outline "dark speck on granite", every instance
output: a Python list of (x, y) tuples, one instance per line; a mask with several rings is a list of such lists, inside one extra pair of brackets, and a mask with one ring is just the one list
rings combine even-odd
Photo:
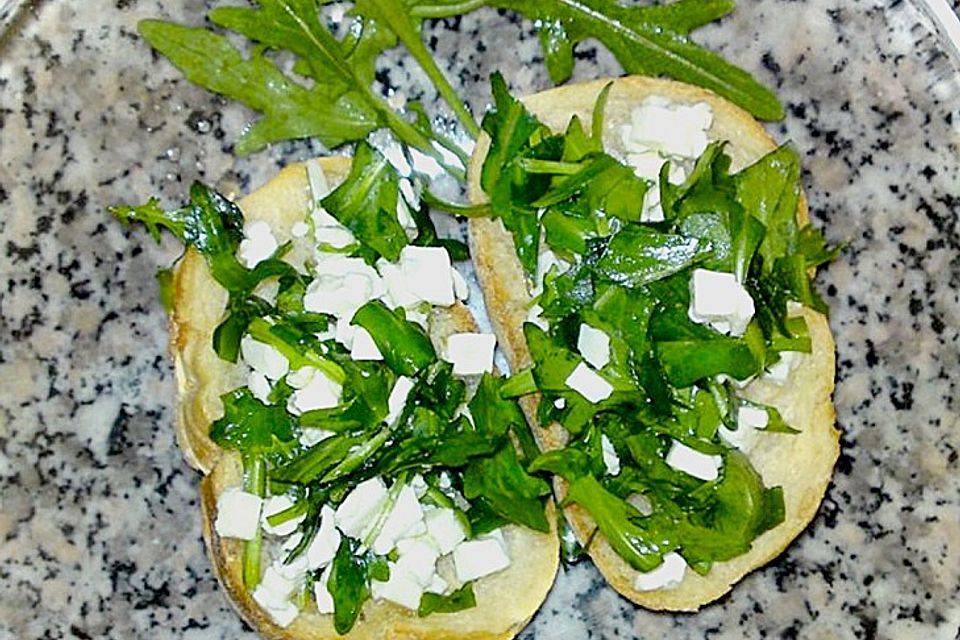
[[(207, 2), (142, 0), (101, 3), (65, 1), (26, 3), (19, 12), (0, 2), (0, 25), (10, 24), (0, 43), (0, 478), (0, 638), (251, 638), (254, 634), (237, 618), (210, 571), (200, 537), (197, 476), (180, 458), (172, 430), (174, 385), (154, 272), (178, 255), (172, 242), (155, 245), (141, 231), (124, 228), (105, 214), (107, 205), (158, 196), (166, 204), (180, 203), (193, 179), (209, 181), (233, 196), (253, 189), (286, 163), (324, 151), (313, 142), (287, 143), (243, 159), (233, 156), (233, 144), (252, 114), (188, 84), (137, 37), (137, 20), (157, 16), (199, 24)], [(917, 0), (740, 0), (735, 14), (696, 35), (778, 91), (788, 111), (785, 121), (769, 125), (776, 137), (791, 141), (804, 160), (804, 181), (814, 222), (846, 249), (820, 276), (819, 287), (829, 304), (838, 353), (836, 401), (842, 448), (835, 476), (816, 520), (780, 557), (697, 614), (674, 615), (640, 610), (608, 589), (586, 562), (562, 571), (549, 598), (522, 638), (863, 638), (953, 640), (960, 631), (960, 151), (960, 61)], [(427, 23), (423, 39), (478, 115), (490, 99), (485, 76), (500, 69), (515, 90), (526, 93), (550, 86), (532, 25), (503, 12), (484, 10), (462, 18)], [(435, 115), (447, 118), (416, 63), (390, 52), (377, 70), (377, 89), (424, 101)], [(577, 53), (576, 79), (620, 73), (609, 52), (589, 41)]]

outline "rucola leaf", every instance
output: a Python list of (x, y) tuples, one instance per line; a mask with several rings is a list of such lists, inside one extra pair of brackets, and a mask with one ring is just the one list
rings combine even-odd
[(708, 88), (736, 103), (761, 119), (775, 120), (783, 118), (783, 108), (773, 93), (761, 85), (746, 72), (693, 42), (689, 37), (689, 32), (728, 13), (733, 7), (731, 0), (681, 0), (667, 5), (627, 7), (614, 0), (489, 0), (486, 5), (516, 11), (548, 31), (540, 40), (547, 42), (546, 55), (552, 79), (557, 83), (569, 78), (568, 67), (563, 61), (567, 49), (588, 38), (597, 38), (612, 52), (627, 72), (651, 76), (666, 75), (682, 81)]

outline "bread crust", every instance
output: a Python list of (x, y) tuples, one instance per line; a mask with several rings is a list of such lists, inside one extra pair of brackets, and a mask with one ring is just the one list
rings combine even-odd
[[(320, 640), (340, 638), (333, 628), (332, 616), (304, 610), (289, 628), (278, 627), (254, 601), (242, 581), (242, 541), (220, 538), (214, 530), (218, 497), (225, 488), (241, 485), (242, 467), (238, 453), (220, 449), (208, 436), (210, 424), (222, 415), (221, 394), (246, 383), (244, 368), (221, 360), (212, 349), (211, 334), (222, 319), (228, 294), (214, 281), (202, 257), (190, 249), (174, 272), (174, 309), (170, 320), (171, 348), (177, 380), (177, 441), (188, 463), (205, 475), (200, 484), (203, 538), (216, 575), (235, 609), (252, 628), (271, 640)], [(554, 529), (545, 534), (510, 525), (504, 529), (513, 562), (508, 569), (474, 582), (477, 607), (461, 612), (417, 618), (416, 613), (388, 602), (366, 602), (356, 625), (346, 637), (363, 639), (392, 638), (427, 640), (466, 638), (473, 640), (511, 638), (519, 632), (536, 612), (551, 587), (558, 564), (558, 541)], [(292, 224), (301, 220), (308, 205), (309, 187), (304, 164), (289, 165), (264, 186), (239, 201), (246, 220), (266, 219), (280, 243), (292, 238)], [(438, 343), (451, 333), (476, 330), (474, 319), (466, 307), (459, 303), (450, 308), (433, 310), (430, 318), (431, 338)], [(332, 157), (319, 160), (329, 182), (336, 185), (349, 173), (350, 159)], [(548, 505), (548, 521), (555, 523), (553, 507)], [(296, 246), (287, 259), (298, 260)]]
[[(832, 398), (835, 370), (835, 345), (825, 316), (803, 308), (812, 341), (812, 354), (803, 357), (782, 387), (766, 381), (753, 382), (744, 392), (746, 398), (777, 407), (788, 423), (802, 431), (799, 435), (765, 434), (746, 452), (767, 486), (782, 485), (784, 494), (786, 521), (755, 539), (751, 551), (730, 561), (716, 563), (705, 578), (689, 570), (681, 584), (668, 589), (637, 591), (633, 586), (639, 573), (618, 556), (601, 534), (593, 536), (588, 551), (600, 571), (615, 590), (641, 606), (659, 610), (694, 611), (724, 595), (740, 578), (779, 555), (814, 517), (828, 485), (840, 449)], [(628, 123), (632, 107), (648, 96), (659, 95), (679, 103), (707, 102), (711, 106), (715, 120), (707, 135), (713, 140), (727, 140), (733, 171), (743, 168), (776, 148), (776, 143), (748, 113), (707, 90), (664, 79), (633, 76), (615, 79), (603, 79), (546, 91), (521, 99), (530, 111), (553, 130), (562, 130), (575, 114), (589, 127), (596, 98), (605, 86), (612, 83), (604, 115), (604, 148), (620, 150), (618, 128)], [(514, 372), (532, 364), (522, 329), (532, 302), (523, 269), (516, 255), (512, 239), (499, 220), (476, 218), (469, 222), (471, 252), (492, 325)], [(538, 397), (525, 397), (521, 404), (543, 450), (561, 448), (567, 441), (567, 433), (559, 424), (541, 425), (536, 421)], [(471, 160), (468, 178), (469, 197), (474, 204), (487, 201), (479, 182), (480, 170), (491, 141), (485, 134), (478, 142)], [(581, 541), (590, 540), (596, 526), (584, 509), (573, 503), (563, 511)], [(796, 215), (801, 224), (808, 222), (807, 202), (801, 197)], [(562, 500), (568, 487), (559, 477), (554, 482), (556, 499)]]

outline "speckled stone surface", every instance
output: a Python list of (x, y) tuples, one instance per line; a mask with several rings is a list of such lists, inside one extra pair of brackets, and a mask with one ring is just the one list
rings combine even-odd
[[(202, 1), (37, 2), (15, 16), (4, 2), (0, 16), (13, 25), (0, 45), (0, 638), (251, 638), (211, 576), (200, 538), (196, 475), (182, 460), (174, 444), (171, 404), (175, 387), (165, 349), (166, 327), (153, 274), (176, 255), (172, 243), (156, 247), (141, 232), (131, 233), (106, 216), (106, 205), (158, 195), (169, 205), (180, 201), (192, 179), (203, 179), (236, 194), (258, 185), (285, 162), (321, 151), (307, 143), (284, 145), (242, 160), (232, 157), (231, 146), (251, 114), (184, 83), (170, 66), (154, 58), (135, 33), (137, 19), (161, 15), (198, 24), (204, 11)], [(776, 87), (789, 111), (785, 121), (772, 127), (779, 137), (792, 140), (805, 160), (804, 178), (815, 222), (848, 248), (820, 277), (838, 344), (837, 410), (843, 448), (836, 475), (816, 521), (778, 560), (744, 580), (730, 595), (696, 615), (663, 615), (638, 609), (609, 590), (587, 563), (562, 572), (546, 604), (523, 638), (957, 638), (960, 627), (960, 213), (960, 63), (915, 2), (741, 0), (736, 14), (697, 36)], [(489, 10), (427, 27), (426, 37), (476, 111), (487, 102), (486, 72), (500, 68), (515, 89), (526, 92), (549, 86), (530, 24)], [(410, 61), (388, 58), (381, 79), (415, 97), (425, 82)], [(576, 77), (617, 73), (617, 66), (603, 50), (581, 49)]]

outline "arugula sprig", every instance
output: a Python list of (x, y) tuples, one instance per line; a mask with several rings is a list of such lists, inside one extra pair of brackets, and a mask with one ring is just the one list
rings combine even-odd
[[(320, 15), (320, 4), (312, 0), (258, 0), (259, 8), (218, 7), (208, 15), (212, 23), (240, 34), (261, 45), (246, 57), (223, 35), (204, 28), (194, 28), (157, 20), (143, 20), (138, 27), (142, 36), (195, 83), (217, 93), (239, 101), (262, 113), (264, 117), (246, 132), (237, 143), (237, 152), (244, 155), (277, 141), (314, 136), (330, 148), (362, 139), (377, 128), (388, 127), (401, 142), (432, 157), (454, 175), (462, 176), (462, 168), (453, 166), (427, 135), (395, 111), (371, 88), (377, 55), (396, 44), (396, 35), (375, 20), (357, 18), (356, 26), (342, 39), (335, 38)], [(283, 72), (263, 49), (292, 51), (300, 63), (296, 68), (310, 75), (311, 87)]]
[[(434, 158), (454, 176), (463, 178), (463, 168), (449, 158), (464, 156), (456, 142), (439, 133), (419, 116), (411, 122), (372, 89), (378, 57), (399, 43), (404, 45), (453, 111), (467, 135), (475, 139), (481, 130), (423, 42), (420, 30), (422, 20), (459, 16), (486, 7), (511, 10), (533, 21), (541, 43), (548, 71), (554, 83), (563, 83), (572, 75), (575, 45), (594, 36), (612, 52), (628, 73), (668, 76), (712, 89), (762, 119), (781, 119), (784, 111), (774, 95), (745, 72), (691, 41), (690, 32), (724, 16), (734, 9), (732, 0), (681, 0), (665, 5), (626, 7), (612, 0), (356, 0), (350, 14), (352, 22), (344, 37), (336, 37), (324, 20), (320, 8), (330, 0), (257, 0), (256, 7), (218, 7), (209, 12), (209, 20), (215, 25), (246, 37), (252, 44), (247, 54), (233, 45), (226, 36), (211, 29), (185, 26), (158, 20), (142, 20), (138, 30), (153, 48), (168, 58), (192, 82), (251, 107), (263, 116), (238, 140), (235, 151), (245, 155), (282, 140), (315, 137), (329, 148), (364, 139), (375, 130), (386, 126), (400, 142)], [(275, 51), (289, 51), (295, 56), (294, 74), (286, 72), (271, 56)]]
[(573, 46), (588, 38), (597, 38), (611, 51), (628, 73), (655, 76), (664, 75), (713, 90), (762, 119), (777, 120), (783, 118), (783, 109), (776, 96), (747, 73), (693, 42), (689, 35), (691, 31), (727, 15), (734, 9), (734, 0), (682, 0), (662, 5), (630, 7), (614, 0), (489, 0), (488, 5), (515, 11), (525, 16), (537, 25), (547, 67), (553, 82), (565, 82), (572, 73)]

